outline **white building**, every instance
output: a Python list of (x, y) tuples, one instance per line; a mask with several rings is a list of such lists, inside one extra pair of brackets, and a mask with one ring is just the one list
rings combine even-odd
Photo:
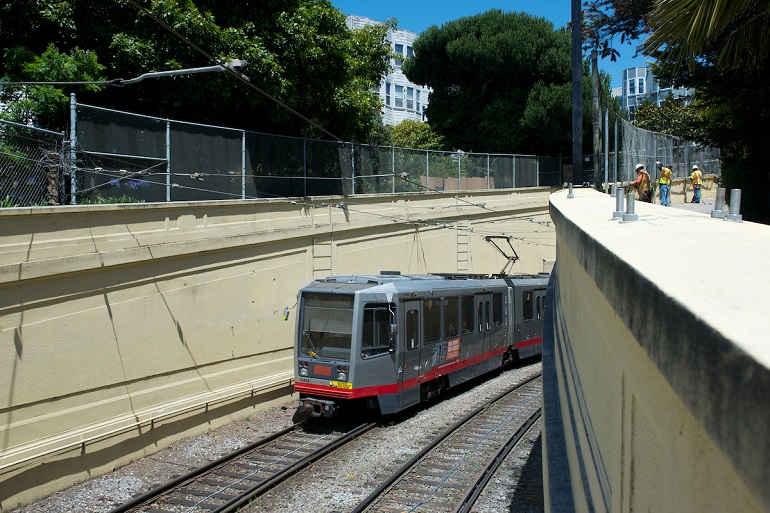
[[(421, 121), (426, 121), (425, 112), (429, 99), (430, 88), (411, 83), (401, 71), (402, 59), (391, 59), (391, 65), (392, 71), (381, 80), (378, 93), (382, 101), (383, 125), (396, 125), (406, 119)], [(405, 30), (397, 29), (389, 31), (388, 38), (391, 44), (391, 50), (396, 54), (401, 54), (404, 58), (413, 56), (413, 43), (419, 34)], [(359, 29), (365, 26), (382, 23), (365, 17), (352, 15), (348, 15), (346, 19), (347, 25), (351, 30)]]
[(671, 86), (662, 88), (653, 75), (650, 67), (635, 67), (624, 70), (621, 90), (620, 95), (622, 107), (629, 112), (631, 120), (633, 120), (635, 110), (647, 99), (659, 107), (668, 97), (680, 98), (684, 98), (686, 103), (689, 103), (693, 93), (692, 89)]

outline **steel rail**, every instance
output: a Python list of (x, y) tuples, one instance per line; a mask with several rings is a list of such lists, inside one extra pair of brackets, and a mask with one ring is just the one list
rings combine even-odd
[(463, 426), (469, 421), (483, 412), (495, 403), (509, 394), (518, 389), (541, 377), (543, 373), (539, 373), (526, 380), (488, 400), (487, 403), (476, 409), (448, 428), (428, 445), (415, 455), (394, 473), (351, 511), (351, 513), (360, 513), (366, 510), (370, 506), (389, 488), (396, 482), (411, 468), (425, 456), (452, 434)]

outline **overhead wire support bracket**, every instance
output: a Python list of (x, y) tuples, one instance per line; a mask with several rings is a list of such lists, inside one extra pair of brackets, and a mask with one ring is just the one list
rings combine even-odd
[[(516, 261), (518, 261), (519, 257), (516, 252), (511, 243), (512, 236), (485, 236), (484, 240), (490, 243), (506, 258), (507, 262), (499, 274), (502, 277), (508, 276), (508, 273), (512, 268)], [(495, 239), (505, 239), (513, 255), (509, 256), (495, 241)]]

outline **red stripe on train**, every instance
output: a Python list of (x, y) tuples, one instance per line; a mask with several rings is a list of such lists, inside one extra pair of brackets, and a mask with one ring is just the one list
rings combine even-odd
[[(379, 395), (393, 394), (399, 392), (399, 385), (394, 383), (368, 387), (356, 388), (349, 390), (341, 389), (323, 385), (295, 382), (294, 389), (295, 393), (314, 394), (322, 394), (326, 397), (345, 399), (354, 399)], [(437, 378), (465, 368), (474, 364), (474, 358), (464, 360), (446, 364), (432, 368), (430, 372), (403, 382), (403, 390), (417, 386), (421, 383), (430, 381)], [(476, 363), (501, 355), (507, 350), (505, 346), (489, 352), (475, 359)], [(527, 341), (526, 345), (530, 345), (533, 341)]]
[(541, 344), (542, 342), (542, 337), (538, 337), (533, 339), (522, 342), (516, 343), (514, 344), (514, 348), (518, 348), (527, 347), (532, 345)]

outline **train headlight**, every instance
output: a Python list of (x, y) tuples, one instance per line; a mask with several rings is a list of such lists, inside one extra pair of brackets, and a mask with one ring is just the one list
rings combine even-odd
[(344, 372), (339, 372), (338, 375), (338, 380), (341, 381), (347, 381), (347, 374)]
[(299, 375), (305, 377), (309, 376), (308, 375), (308, 369), (304, 367), (301, 367), (299, 370)]

